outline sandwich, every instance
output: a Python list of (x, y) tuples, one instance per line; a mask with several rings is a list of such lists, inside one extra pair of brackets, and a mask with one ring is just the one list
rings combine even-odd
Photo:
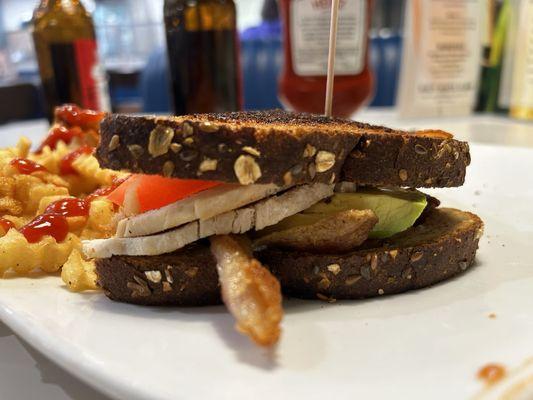
[(102, 167), (132, 173), (110, 196), (118, 207), (116, 235), (110, 238), (86, 241), (83, 245), (85, 256), (95, 259), (99, 284), (112, 300), (144, 305), (204, 306), (224, 302), (237, 321), (237, 328), (261, 345), (270, 345), (278, 340), (282, 315), (282, 293), (295, 297), (333, 302), (338, 299), (357, 299), (398, 293), (431, 285), (464, 272), (472, 265), (484, 223), (473, 213), (441, 207), (438, 200), (418, 190), (424, 188), (462, 186), (470, 160), (469, 145), (440, 130), (402, 131), (345, 120), (276, 110), (265, 112), (246, 112), (160, 117), (107, 115), (100, 124), (101, 140), (96, 155)]

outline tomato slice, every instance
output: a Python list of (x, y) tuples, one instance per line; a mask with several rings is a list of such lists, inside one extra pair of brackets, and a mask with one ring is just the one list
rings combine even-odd
[(160, 208), (200, 192), (224, 184), (220, 182), (197, 180), (188, 180), (162, 177), (157, 175), (133, 175), (116, 189), (108, 195), (108, 199), (116, 204), (121, 205), (124, 203), (125, 194), (128, 188), (133, 185), (138, 184), (137, 190), (140, 212), (145, 212), (151, 210)]

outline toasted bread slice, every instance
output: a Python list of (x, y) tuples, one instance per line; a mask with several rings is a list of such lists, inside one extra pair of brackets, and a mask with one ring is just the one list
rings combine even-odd
[(449, 278), (463, 272), (473, 264), (479, 240), (483, 231), (483, 223), (479, 217), (474, 214), (448, 208), (437, 208), (430, 212), (425, 218), (423, 223), (385, 240), (373, 242), (368, 241), (364, 249), (338, 255), (306, 253), (275, 249), (267, 249), (257, 254), (258, 259), (265, 263), (279, 279), (285, 293), (295, 297), (315, 299), (356, 299), (403, 292), (428, 286)]
[[(472, 265), (484, 224), (476, 215), (453, 209), (443, 208), (430, 211), (421, 224), (384, 241), (367, 241), (361, 249), (341, 254), (318, 254), (268, 248), (254, 254), (279, 278), (284, 293), (297, 297), (326, 300), (333, 299), (355, 299), (402, 292), (425, 287), (449, 278), (466, 270)], [(111, 299), (126, 302), (149, 305), (177, 305), (198, 306), (220, 303), (220, 292), (215, 262), (206, 243), (199, 243), (170, 254), (158, 256), (115, 256), (111, 258), (96, 260), (99, 283)]]
[(298, 114), (277, 110), (265, 112), (246, 112), (215, 114), (202, 114), (174, 117), (141, 117), (122, 115), (108, 115), (101, 124), (101, 144), (96, 153), (102, 167), (118, 170), (125, 169), (136, 173), (157, 174), (185, 179), (202, 179), (244, 184), (259, 183), (273, 183), (282, 185), (318, 182), (331, 183), (345, 180), (362, 185), (416, 187), (449, 187), (463, 185), (466, 168), (470, 162), (468, 143), (452, 139), (451, 135), (441, 131), (407, 132), (345, 120), (306, 114)]

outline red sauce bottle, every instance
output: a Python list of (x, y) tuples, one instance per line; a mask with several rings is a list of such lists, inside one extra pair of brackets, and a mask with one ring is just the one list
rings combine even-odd
[[(320, 114), (324, 113), (331, 6), (332, 0), (281, 0), (281, 8), (284, 25), (284, 50), (285, 62), (279, 84), (280, 99), (287, 107), (296, 111)], [(340, 0), (333, 103), (333, 116), (350, 117), (368, 100), (373, 88), (373, 79), (368, 63), (368, 31), (370, 26), (371, 0)]]

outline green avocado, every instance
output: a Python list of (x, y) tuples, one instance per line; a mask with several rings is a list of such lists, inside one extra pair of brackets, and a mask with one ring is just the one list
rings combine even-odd
[(419, 192), (399, 190), (369, 189), (361, 189), (354, 193), (337, 193), (327, 200), (322, 201), (299, 213), (285, 219), (276, 225), (267, 228), (259, 234), (265, 234), (300, 226), (312, 224), (332, 214), (351, 209), (356, 209), (360, 210), (369, 209), (375, 213), (379, 220), (369, 236), (371, 238), (384, 239), (410, 228), (420, 216), (427, 205), (427, 199), (425, 195)]

